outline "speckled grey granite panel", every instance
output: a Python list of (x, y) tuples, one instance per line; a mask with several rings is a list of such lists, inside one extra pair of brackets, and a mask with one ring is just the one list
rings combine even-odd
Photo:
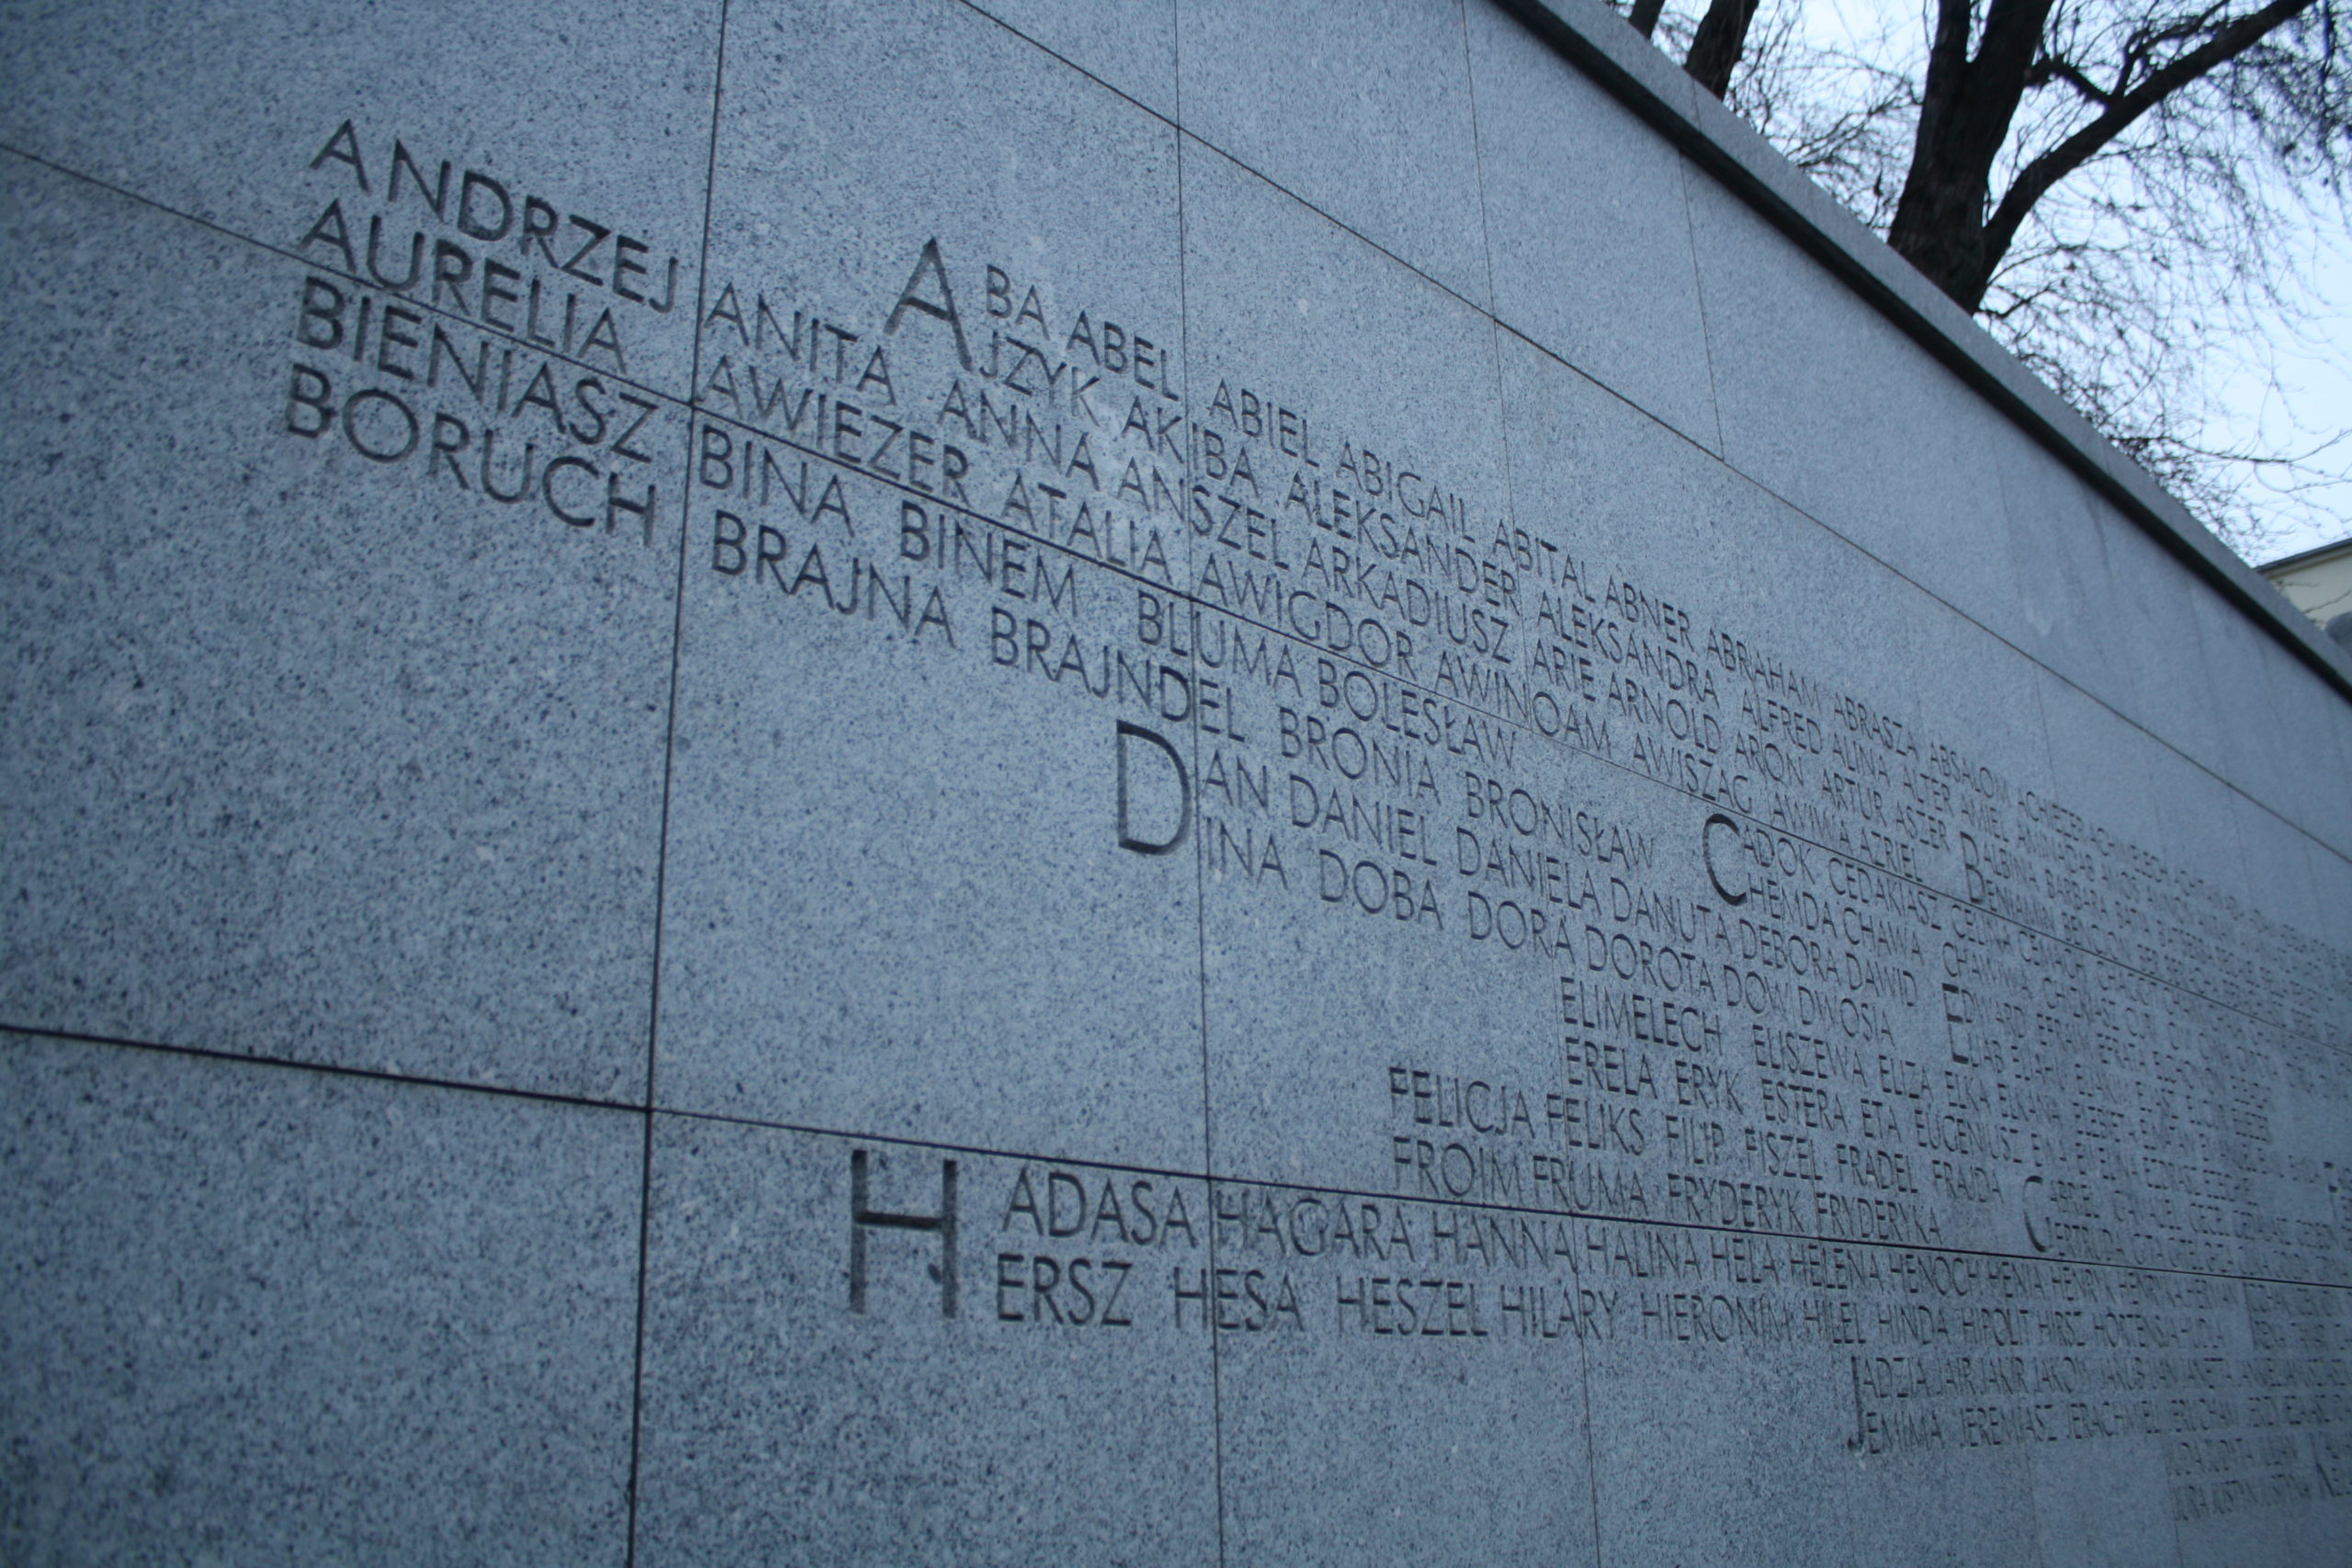
[(2339, 749), (2345, 727), (2309, 723), (2301, 715), (2329, 713), (2325, 688), (2317, 674), (2275, 645), (2265, 642), (2256, 648), (2274, 708), (2289, 729), (2277, 751), (2277, 791), (2266, 804), (2341, 853), (2352, 853), (2352, 762)]
[[(1200, 839), (1210, 1109), (1217, 1168), (1238, 1176), (1386, 1184), (1386, 1071), (1406, 1042), (1430, 1039), (1448, 1012), (1478, 1033), (1525, 1041), (1541, 1024), (1543, 1002), (1471, 949), (1442, 821), (1471, 762), (1439, 738), (1451, 727), (1458, 748), (1486, 723), (1473, 706), (1437, 694), (1477, 661), (1471, 644), (1494, 634), (1500, 584), (1479, 584), (1477, 559), (1507, 513), (1491, 324), (1485, 318), (1231, 161), (1193, 151), (1185, 165), (1194, 418), (1230, 447), (1198, 481), (1220, 500), (1276, 519), (1262, 545), (1223, 530), (1195, 549), (1201, 660), (1260, 671), (1235, 681), (1240, 739), (1203, 735), (1196, 772), (1204, 781)], [(1326, 1000), (1304, 1017), (1287, 1000), (1301, 972), (1329, 976)], [(1401, 407), (1393, 367), (1412, 365), (1415, 414)], [(1472, 591), (1454, 587), (1457, 558)]]
[(1999, 474), (2009, 527), (2018, 614), (2006, 625), (2020, 649), (2084, 689), (2124, 711), (2136, 712), (2157, 627), (2119, 615), (2119, 596), (2106, 539), (2115, 522), (2081, 479), (2047, 453), (2029, 447), (2007, 455)]
[[(1589, 1388), (1600, 1562), (1649, 1568), (1699, 1562), (1799, 1562), (1844, 1568), (1875, 1560), (1855, 1540), (1855, 1492), (1884, 1466), (1859, 1428), (1849, 1367), (1825, 1347), (1786, 1341), (1768, 1350), (1713, 1338), (1707, 1325), (1710, 1310), (1727, 1325), (1731, 1295), (1630, 1275), (1598, 1287)], [(1643, 1238), (1634, 1227), (1609, 1227), (1638, 1247)], [(1800, 1303), (1792, 1292), (1771, 1305), (1792, 1312)], [(1752, 1291), (1739, 1292), (1744, 1309), (1765, 1298)]]
[(1464, 298), (1484, 304), (1491, 299), (1490, 271), (1481, 209), (1473, 97), (1461, 0), (1349, 0), (1341, 6), (1304, 0), (1178, 0), (1182, 120), (1187, 130)]
[[(2209, 689), (2227, 700), (2216, 700), (2220, 756), (2215, 767), (2239, 789), (2264, 801), (2286, 805), (2285, 751), (2298, 743), (2277, 699), (2276, 683), (2258, 644), (2267, 640), (2243, 618), (2210, 593), (2196, 596), (2199, 642), (2207, 663)], [(2296, 802), (2298, 812), (2322, 807), (2322, 801)]]
[(14, 1563), (621, 1563), (626, 1558), (640, 1123), (615, 1111), (128, 1048), (0, 1034), (0, 1166), (10, 1199), (0, 1212), (0, 1556)]
[[(2269, 1370), (2273, 1380), (2251, 1402), (2249, 1430), (2204, 1434), (2174, 1445), (2165, 1457), (2183, 1568), (2208, 1568), (2238, 1562), (2329, 1562), (2342, 1561), (2352, 1517), (2352, 1489), (2345, 1485), (2340, 1419), (2332, 1385), (2309, 1382), (2312, 1371), (2328, 1377), (2352, 1325), (2344, 1291), (2249, 1282), (2242, 1288), (2227, 1346)], [(2315, 1356), (2293, 1371), (2279, 1363)]]
[(1202, 1314), (1237, 1314), (1241, 1286), (1213, 1274), (1206, 1185), (1160, 1173), (1001, 1157), (662, 1115), (654, 1132), (637, 1560), (650, 1568), (753, 1561), (785, 1563), (1200, 1562), (1217, 1551), (1211, 1331)]
[[(2352, 921), (2352, 861), (2315, 840), (2307, 844), (2320, 919), (2319, 931), (2324, 933), (2351, 929), (2346, 922)], [(2352, 1043), (2352, 1021), (2338, 1024), (2336, 1032)]]
[[(1595, 810), (1639, 828), (1648, 852), (1594, 870), (1598, 897), (1577, 916), (1572, 1050), (1578, 1100), (1623, 1111), (1627, 1131), (1579, 1129), (1579, 1157), (1601, 1171), (1641, 1172), (1645, 1206), (1701, 1218), (1743, 1181), (1810, 1179), (1833, 1196), (1827, 1208), (1744, 1218), (1747, 1227), (1848, 1235), (1875, 1212), (1852, 1201), (1894, 1199), (1910, 1222), (1933, 1214), (1939, 1244), (2003, 1247), (2018, 1240), (2021, 1170), (1937, 1170), (1934, 1155), (1883, 1124), (1887, 1107), (1916, 1132), (1909, 1105), (1934, 1116), (1983, 1084), (1938, 1082), (1939, 1094), (1883, 1098), (1889, 1077), (1923, 1091), (1951, 1052), (1940, 986), (1966, 961), (1940, 951), (1973, 911), (1972, 846), (2030, 793), (2048, 795), (2040, 713), (2030, 685), (1955, 650), (1983, 635), (1883, 566), (1857, 559), (1837, 536), (1539, 354), (1505, 351), (1514, 491), (1523, 516), (1552, 532), (1594, 596), (1571, 601), (1567, 635), (1594, 695), (1614, 774), (1590, 796)], [(1640, 1024), (1632, 1052), (1618, 1055), (1634, 998), (1695, 1005), (1719, 1032), (1712, 1049), (1694, 1049)], [(1684, 581), (1669, 603), (1709, 630), (1677, 645), (1639, 622), (1639, 596)], [(1642, 942), (1657, 953), (1704, 954), (1696, 975), (1640, 959)], [(1892, 679), (1890, 655), (1922, 648), (1942, 650)], [(1656, 891), (1680, 885), (1701, 890), (1692, 903), (1658, 908)], [(2002, 772), (1974, 787), (1975, 759), (1999, 755)], [(1812, 606), (1803, 618), (1770, 611), (1794, 595)], [(1664, 689), (1656, 710), (1631, 694), (1654, 682)], [(1596, 964), (1589, 949), (1604, 936), (1611, 960)]]
[(2206, 769), (2177, 757), (2158, 758), (2151, 771), (2155, 785), (2165, 856), (2183, 877), (2203, 884), (2225, 898), (2244, 904), (2247, 892), (2244, 858), (2236, 829), (2236, 811), (2231, 787)]
[[(424, 231), (427, 287), (447, 243), (462, 253), (467, 276), (438, 300), (484, 321), (526, 308), (481, 296), (475, 263), (513, 262), (522, 292), (538, 276), (550, 332), (569, 291), (580, 297), (583, 334), (608, 306), (636, 379), (681, 392), (692, 342), (675, 301), (691, 298), (719, 7), (717, 0), (630, 11), (574, 0), (467, 13), (417, 0), (322, 11), (237, 0), (106, 0), (61, 6), (17, 0), (0, 17), (11, 91), (0, 112), (0, 142), (320, 265), (390, 280), (407, 276), (412, 235)], [(672, 303), (666, 314), (629, 297)], [(671, 293), (672, 262), (684, 295)]]
[[(1121, 848), (1183, 842), (1174, 769), (1189, 760), (1195, 707), (1220, 725), (1224, 702), (1198, 689), (1181, 640), (1151, 644), (1148, 611), (1186, 579), (1174, 133), (1165, 124), (957, 4), (910, 7), (736, 6), (729, 30), (740, 66), (721, 119), (682, 649), (657, 1093), (663, 1105), (1194, 1169), (1202, 1157), (1195, 882), (1189, 855)], [(911, 66), (993, 85), (946, 104), (906, 98), (895, 85)], [(799, 127), (856, 124), (854, 141), (799, 136)]]
[(2125, 705), (2127, 715), (2180, 753), (2215, 764), (2221, 756), (2219, 707), (2222, 699), (2207, 674), (2193, 598), (2199, 590), (2155, 542), (2104, 508), (2095, 513), (2112, 578), (2117, 626), (2112, 635), (2127, 649), (2136, 673), (2137, 690)]
[(1881, 317), (1851, 309), (1847, 294), (1787, 239), (1718, 187), (1697, 179), (1687, 184), (1724, 459), (1960, 610), (1998, 628), (2015, 614), (2010, 536), (1998, 480), (2003, 452), (2027, 443), (1958, 380)]
[(20, 1025), (263, 1054), (582, 1095), (641, 1094), (652, 975), (652, 920), (684, 423), (628, 383), (325, 276), (271, 251), (4, 152), (6, 379), (18, 412), (0, 436), (14, 526), (0, 604), (13, 665), (0, 705), (9, 743), (0, 923), (0, 1019)]
[(2052, 1568), (2075, 1564), (2084, 1568), (2169, 1568), (2179, 1562), (2160, 1441), (2143, 1436), (2106, 1438), (2046, 1450), (2034, 1456), (2031, 1511), (2041, 1549), (2039, 1562)]
[(1486, 227), (1494, 253), (1495, 312), (1499, 319), (1710, 450), (1721, 447), (1687, 205), (1679, 190), (1684, 164), (1625, 110), (1498, 11), (1484, 5), (1466, 7)]
[(2321, 929), (2313, 902), (2305, 845), (2309, 836), (2264, 805), (2243, 794), (2233, 794), (2232, 802), (2235, 829), (2247, 866), (2251, 901), (2263, 917), (2287, 930), (2304, 931)]
[(1121, 0), (1111, 6), (1073, 7), (1057, 0), (973, 0), (978, 8), (1167, 118), (1177, 117), (1176, 0)]
[[(1491, 1216), (1425, 1202), (1379, 1204), (1385, 1224), (1415, 1237), (1416, 1256), (1390, 1255), (1322, 1240), (1339, 1199), (1283, 1187), (1218, 1185), (1218, 1263), (1241, 1274), (1243, 1297), (1220, 1340), (1219, 1396), (1225, 1561), (1344, 1565), (1391, 1554), (1410, 1561), (1450, 1561), (1474, 1540), (1477, 1556), (1581, 1564), (1596, 1562), (1575, 1275), (1563, 1257), (1526, 1246), (1517, 1259), (1459, 1247), (1453, 1231)], [(1276, 1308), (1258, 1314), (1246, 1300), (1254, 1289)], [(1279, 1309), (1295, 1296), (1300, 1327)]]

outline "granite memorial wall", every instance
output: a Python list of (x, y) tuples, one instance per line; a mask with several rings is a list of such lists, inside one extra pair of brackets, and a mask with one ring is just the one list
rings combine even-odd
[(2289, 1563), (2352, 1559), (2352, 671), (2128, 467), (1608, 13), (1590, 5), (715, 1), (653, 6), (104, 3), (0, 6), (7, 667), (0, 936), (0, 1558), (11, 1562)]

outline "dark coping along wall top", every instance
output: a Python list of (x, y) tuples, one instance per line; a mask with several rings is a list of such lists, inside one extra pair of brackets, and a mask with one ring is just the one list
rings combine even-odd
[(1599, 0), (1496, 0), (1547, 45), (1626, 106), (1726, 189), (1749, 205), (1982, 396), (2071, 467), (2097, 491), (2257, 625), (2281, 642), (2348, 699), (2352, 699), (2352, 660), (2191, 515), (2184, 506), (1854, 216)]

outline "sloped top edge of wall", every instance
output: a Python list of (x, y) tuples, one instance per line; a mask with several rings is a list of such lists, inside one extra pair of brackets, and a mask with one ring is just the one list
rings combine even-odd
[(1724, 187), (1756, 210), (1996, 407), (2052, 451), (2241, 612), (2285, 645), (2347, 699), (2352, 699), (2352, 662), (2281, 595), (2194, 519), (2179, 502), (1843, 207), (1672, 63), (1601, 0), (1496, 0), (1540, 39), (1637, 115)]

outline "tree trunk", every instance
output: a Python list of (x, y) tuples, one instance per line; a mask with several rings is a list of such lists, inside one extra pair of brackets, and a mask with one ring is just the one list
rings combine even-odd
[(1888, 236), (1889, 243), (1972, 315), (1979, 309), (1999, 257), (1985, 242), (1992, 169), (2020, 103), (2054, 0), (1991, 0), (1978, 52), (1970, 58), (1970, 0), (1939, 0), (1912, 162)]
[(1664, 0), (1634, 0), (1630, 17), (1631, 24), (1645, 38), (1653, 38), (1663, 9)]
[(1747, 39), (1759, 0), (1712, 0), (1695, 33), (1685, 64), (1686, 73), (1719, 100), (1725, 96), (1731, 75), (1743, 54)]

